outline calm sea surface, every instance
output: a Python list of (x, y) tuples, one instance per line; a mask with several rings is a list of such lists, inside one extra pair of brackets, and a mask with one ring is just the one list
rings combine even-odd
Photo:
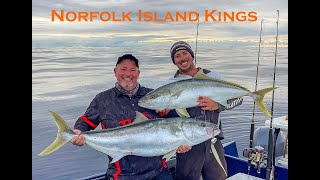
[[(87, 107), (96, 94), (114, 86), (116, 81), (113, 71), (117, 58), (124, 53), (133, 53), (140, 61), (140, 75), (139, 82), (146, 87), (156, 88), (166, 83), (169, 76), (173, 74), (176, 69), (171, 60), (169, 54), (170, 44), (159, 46), (153, 44), (136, 47), (89, 47), (37, 48), (32, 48), (32, 178), (37, 180), (52, 179), (76, 179), (105, 171), (107, 167), (107, 158), (104, 154), (85, 146), (79, 147), (68, 143), (50, 155), (42, 157), (36, 156), (56, 139), (57, 128), (48, 110), (58, 113), (72, 128), (77, 118), (84, 113)], [(217, 47), (210, 45), (198, 46), (197, 59), (197, 66), (218, 71), (223, 74), (226, 80), (235, 82), (253, 91), (255, 87), (255, 80), (258, 55), (258, 47)], [(233, 109), (220, 113), (225, 137), (224, 142), (236, 140), (240, 157), (243, 149), (249, 146), (250, 123), (252, 118), (253, 101), (251, 97), (245, 97), (242, 105)], [(274, 117), (288, 115), (288, 47), (277, 48), (275, 86), (279, 88), (274, 91)], [(273, 78), (275, 53), (275, 48), (261, 48), (258, 84), (259, 89), (273, 86)], [(256, 107), (255, 123), (257, 127), (263, 125), (268, 118)], [(272, 101), (272, 92), (265, 96), (265, 102), (270, 112)]]

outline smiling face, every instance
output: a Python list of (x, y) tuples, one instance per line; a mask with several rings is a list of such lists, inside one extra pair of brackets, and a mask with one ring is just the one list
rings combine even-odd
[(127, 91), (131, 91), (132, 90), (136, 87), (140, 72), (138, 67), (136, 66), (135, 62), (129, 59), (125, 59), (115, 67), (114, 72), (115, 76), (117, 79), (118, 84)]
[(174, 61), (176, 66), (178, 67), (181, 74), (189, 74), (187, 73), (196, 69), (195, 65), (193, 63), (193, 59), (190, 53), (186, 50), (179, 50), (181, 51), (177, 51), (174, 55)]

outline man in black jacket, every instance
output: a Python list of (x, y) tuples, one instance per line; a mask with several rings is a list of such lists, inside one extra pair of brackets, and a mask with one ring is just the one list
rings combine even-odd
[[(126, 54), (118, 58), (114, 72), (117, 81), (114, 87), (96, 95), (83, 115), (79, 117), (74, 126), (74, 131), (78, 136), (69, 141), (73, 144), (81, 146), (85, 144), (85, 139), (81, 134), (82, 131), (87, 131), (95, 129), (100, 124), (103, 129), (113, 128), (131, 123), (135, 117), (135, 111), (138, 111), (145, 115), (149, 119), (157, 118), (166, 114), (169, 115), (166, 110), (161, 111), (158, 113), (153, 110), (146, 109), (138, 106), (138, 100), (153, 89), (150, 89), (142, 86), (137, 82), (140, 74), (138, 60), (132, 54)], [(156, 180), (174, 180), (168, 169), (166, 163), (161, 156), (151, 157), (145, 157), (128, 155), (115, 162), (116, 163), (109, 164), (106, 174), (107, 179), (120, 180), (145, 180), (149, 179)]]

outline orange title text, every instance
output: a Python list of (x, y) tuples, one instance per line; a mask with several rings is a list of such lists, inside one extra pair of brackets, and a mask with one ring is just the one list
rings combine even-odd
[(173, 22), (196, 22), (202, 18), (206, 22), (254, 22), (258, 20), (257, 12), (253, 11), (229, 11), (231, 12), (224, 11), (220, 11), (213, 9), (207, 10), (207, 9), (201, 12), (194, 11), (190, 11), (164, 12), (160, 13), (152, 11), (142, 11), (144, 10), (122, 12), (108, 11), (75, 11), (55, 10), (51, 10), (51, 22), (92, 22), (96, 21), (109, 22)]

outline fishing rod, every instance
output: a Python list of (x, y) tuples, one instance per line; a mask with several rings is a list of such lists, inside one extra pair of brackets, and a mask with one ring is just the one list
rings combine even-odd
[(197, 47), (198, 33), (199, 22), (199, 18), (197, 24), (197, 28), (196, 41), (195, 54), (194, 58), (195, 62), (195, 66), (196, 65), (196, 61)]
[[(260, 33), (259, 46), (258, 55), (258, 59), (256, 68), (256, 72), (255, 87), (255, 91), (257, 91), (257, 85), (259, 69), (260, 55), (260, 50), (262, 38), (261, 39), (262, 35), (262, 29), (263, 19), (261, 20)], [(252, 149), (253, 147), (253, 143), (254, 127), (254, 122), (256, 102), (254, 100), (253, 109), (252, 119), (251, 123), (250, 134), (249, 149)], [(250, 171), (252, 159), (250, 156), (248, 159), (248, 173), (249, 175)]]
[[(269, 130), (268, 149), (267, 165), (266, 174), (266, 180), (274, 180), (275, 176), (274, 172), (275, 164), (274, 160), (275, 158), (273, 150), (274, 150), (275, 138), (274, 140), (273, 133), (272, 125), (273, 117), (274, 97), (274, 89), (272, 92), (272, 98), (271, 111), (270, 126)], [(277, 21), (276, 23), (277, 25), (275, 51), (274, 67), (273, 82), (273, 89), (275, 86), (276, 68), (277, 47), (278, 39), (278, 33), (279, 15), (279, 10), (277, 10)]]

